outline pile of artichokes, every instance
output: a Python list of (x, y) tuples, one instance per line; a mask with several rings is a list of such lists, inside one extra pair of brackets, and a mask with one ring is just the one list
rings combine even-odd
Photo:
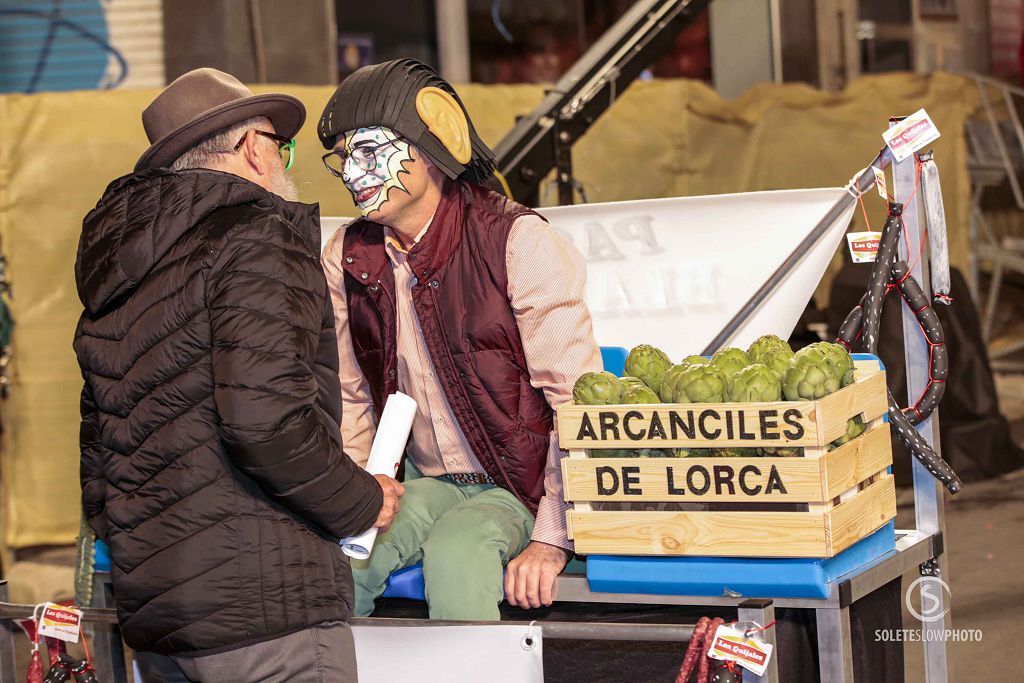
[[(746, 351), (736, 348), (722, 348), (710, 359), (694, 355), (684, 358), (680, 364), (673, 364), (667, 354), (651, 345), (643, 344), (633, 348), (626, 359), (624, 376), (620, 378), (606, 372), (585, 373), (576, 382), (573, 392), (575, 403), (583, 405), (616, 405), (623, 404), (760, 402), (817, 400), (854, 382), (854, 363), (846, 349), (837, 343), (817, 342), (794, 353), (788, 342), (774, 335), (765, 335), (754, 341)], [(597, 450), (591, 453), (596, 457), (622, 457), (751, 456), (755, 455), (794, 456), (802, 454), (802, 448), (772, 448), (668, 449)], [(846, 433), (829, 446), (838, 447), (863, 433), (865, 427), (859, 416), (848, 420)]]

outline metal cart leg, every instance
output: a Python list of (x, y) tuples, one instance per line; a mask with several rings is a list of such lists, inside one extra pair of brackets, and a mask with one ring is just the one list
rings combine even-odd
[[(922, 254), (910, 273), (920, 284), (926, 295), (932, 294), (928, 267), (929, 249), (919, 249), (924, 235), (920, 225), (919, 196), (915, 191), (917, 176), (915, 160), (913, 156), (895, 164), (893, 169), (896, 199), (905, 202), (903, 213), (906, 240), (900, 246), (900, 258), (909, 260), (915, 250)], [(948, 680), (946, 646), (944, 635), (950, 621), (948, 596), (945, 590), (930, 590), (928, 620), (920, 625), (923, 630), (926, 682), (943, 683)], [(917, 459), (912, 461), (916, 528), (922, 534), (944, 533), (944, 489)], [(913, 313), (907, 306), (902, 306), (908, 401), (915, 402), (929, 381), (929, 364), (930, 350)], [(939, 415), (938, 410), (916, 427), (940, 457)], [(987, 309), (984, 333), (987, 341), (991, 326), (1001, 273), (1001, 263), (997, 260)], [(923, 575), (946, 576), (946, 559), (940, 549), (936, 556), (921, 566)], [(1021, 196), (1015, 176), (1012, 180), (1016, 196)]]
[[(12, 619), (0, 619), (0, 682), (15, 681), (17, 675), (15, 657), (15, 635), (18, 628)], [(8, 588), (6, 580), (0, 580), (0, 602), (7, 602), (9, 598), (8, 593)]]
[(833, 683), (853, 683), (853, 662), (849, 606), (841, 608), (819, 608), (815, 610), (817, 626), (820, 680), (824, 682)]
[[(113, 683), (126, 683), (128, 679), (125, 664), (125, 653), (119, 627), (115, 625), (101, 624), (94, 624), (92, 639), (95, 653), (94, 662), (98, 680)], [(93, 607), (113, 608), (116, 606), (109, 574), (97, 574), (93, 578)]]
[[(773, 601), (769, 599), (752, 599), (740, 603), (738, 607), (738, 618), (739, 622), (752, 621), (763, 627), (775, 621), (775, 617)], [(773, 647), (773, 654), (769, 661), (768, 666), (763, 676), (758, 677), (749, 672), (744, 672), (744, 679), (757, 683), (778, 683), (778, 658), (776, 632), (775, 627), (770, 627), (759, 633), (758, 636)]]

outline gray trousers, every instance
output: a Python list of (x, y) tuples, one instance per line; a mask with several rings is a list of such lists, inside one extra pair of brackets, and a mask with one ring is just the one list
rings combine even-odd
[(222, 653), (192, 657), (169, 656), (137, 651), (136, 660), (144, 683), (217, 683), (229, 681), (239, 683), (357, 683), (356, 656), (351, 628), (343, 622), (333, 620), (292, 634)]

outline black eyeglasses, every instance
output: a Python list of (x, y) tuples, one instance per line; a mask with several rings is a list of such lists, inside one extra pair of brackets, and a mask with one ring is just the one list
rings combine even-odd
[[(285, 166), (285, 171), (290, 170), (294, 162), (294, 151), (296, 143), (294, 138), (288, 138), (261, 130), (252, 131), (257, 135), (265, 137), (278, 143), (278, 148)], [(234, 153), (240, 150), (246, 139), (247, 133), (245, 133), (233, 149)]]
[(397, 136), (396, 138), (378, 145), (366, 145), (358, 146), (351, 150), (331, 151), (322, 156), (322, 161), (329, 172), (339, 178), (343, 178), (345, 163), (350, 157), (358, 167), (365, 171), (372, 171), (377, 165), (376, 155), (379, 150), (400, 141), (407, 140), (402, 136)]

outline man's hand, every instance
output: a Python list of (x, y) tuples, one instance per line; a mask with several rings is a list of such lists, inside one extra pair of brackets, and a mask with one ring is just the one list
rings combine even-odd
[(383, 490), (383, 503), (377, 519), (374, 525), (382, 534), (390, 527), (398, 513), (400, 508), (400, 500), (405, 491), (404, 486), (396, 480), (386, 475), (376, 474), (375, 478)]
[(505, 577), (505, 595), (509, 604), (523, 608), (537, 608), (551, 605), (555, 596), (554, 588), (557, 577), (565, 567), (570, 557), (569, 551), (549, 544), (532, 541), (522, 553), (507, 565)]

